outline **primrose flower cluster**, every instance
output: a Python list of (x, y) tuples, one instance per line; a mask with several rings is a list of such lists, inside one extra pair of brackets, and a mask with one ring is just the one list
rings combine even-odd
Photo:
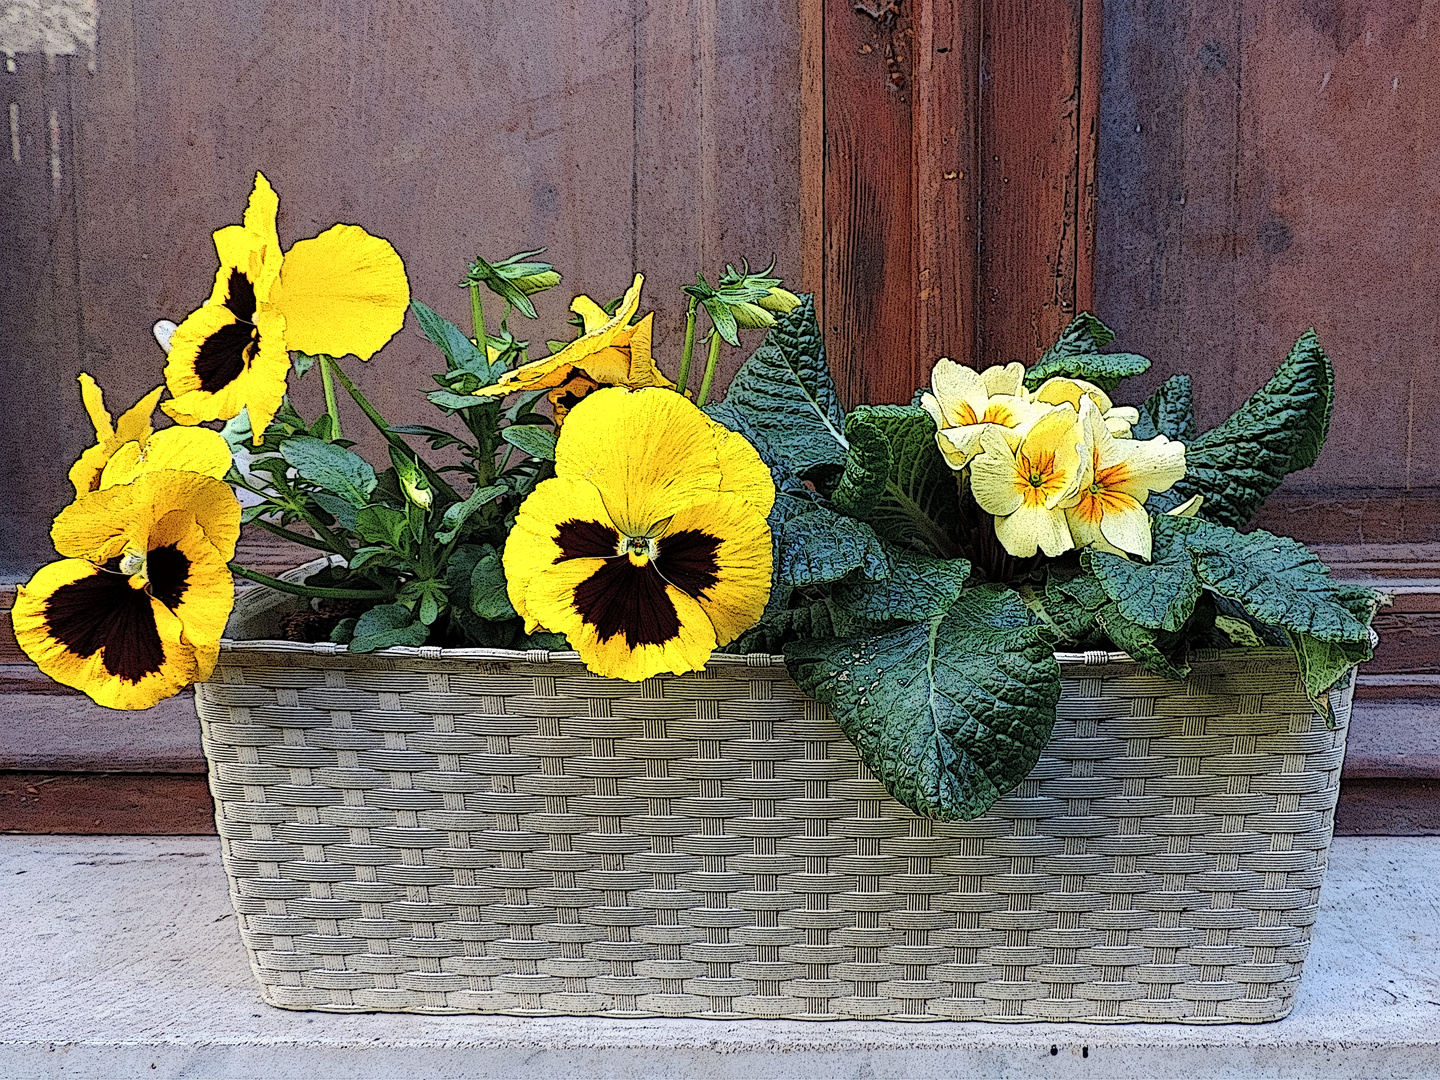
[[(949, 467), (968, 476), (969, 489), (980, 508), (995, 518), (995, 533), (1009, 555), (1028, 559), (1039, 551), (1052, 558), (1072, 549), (1089, 548), (1150, 559), (1152, 547), (1150, 516), (1144, 506), (1151, 494), (1166, 491), (1185, 476), (1185, 447), (1161, 434), (1145, 441), (1130, 438), (1140, 413), (1134, 407), (1116, 406), (1101, 387), (1080, 378), (1051, 377), (1032, 392), (1026, 390), (1024, 365), (1013, 363), (979, 372), (943, 358), (933, 368), (931, 386), (920, 403), (937, 423), (936, 441)], [(1198, 496), (1175, 510), (1176, 515), (1191, 516), (1199, 507)]]

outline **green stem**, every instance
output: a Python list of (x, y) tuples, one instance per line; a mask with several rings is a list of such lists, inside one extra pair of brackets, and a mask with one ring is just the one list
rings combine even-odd
[(696, 400), (697, 407), (703, 408), (708, 398), (717, 366), (721, 342), (721, 338), (717, 330), (712, 329), (709, 352), (706, 366), (701, 384)]
[(290, 542), (345, 556), (352, 554), (350, 550), (335, 544), (328, 537), (316, 536), (312, 537), (304, 535), (266, 521), (261, 518), (256, 518), (251, 523), (270, 533)]
[(486, 330), (483, 309), (480, 282), (469, 282), (473, 329), (476, 342), (482, 353), (486, 353), (488, 358)]
[(345, 589), (318, 587), (291, 583), (238, 565), (232, 561), (228, 566), (235, 575), (261, 584), (281, 592), (304, 597), (328, 599), (380, 600), (390, 598), (391, 593), (375, 590)]
[(698, 300), (692, 296), (689, 301), (686, 317), (684, 340), (677, 382), (677, 391), (683, 396), (687, 388), (694, 344)]
[[(335, 361), (323, 356), (321, 362), (333, 364), (335, 376), (367, 417), (389, 443), (408, 454), (413, 453), (403, 437), (392, 432), (389, 425)], [(451, 501), (460, 501), (460, 496), (444, 478), (416, 454), (416, 460), (433, 487), (448, 496)]]
[(329, 357), (322, 357), (321, 368), (323, 386), (327, 412), (331, 420), (330, 441), (341, 438), (341, 427), (336, 396), (329, 364), (324, 362)]

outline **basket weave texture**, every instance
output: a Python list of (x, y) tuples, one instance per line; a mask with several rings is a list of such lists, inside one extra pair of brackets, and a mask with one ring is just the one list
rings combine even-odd
[(1022, 785), (977, 821), (947, 824), (918, 817), (887, 796), (823, 707), (801, 695), (776, 656), (716, 657), (704, 672), (631, 684), (593, 676), (570, 654), (397, 648), (363, 657), (329, 645), (225, 641), (215, 675), (196, 693), (224, 857), (242, 938), (268, 1002), (297, 1009), (653, 1016), (1231, 1022), (1274, 1020), (1288, 1013), (1308, 948), (1331, 835), (1351, 692), (1334, 693), (1335, 729), (1311, 709), (1288, 650), (1201, 653), (1186, 683), (1158, 679), (1117, 654), (1064, 655), (1057, 724), (1045, 755)]

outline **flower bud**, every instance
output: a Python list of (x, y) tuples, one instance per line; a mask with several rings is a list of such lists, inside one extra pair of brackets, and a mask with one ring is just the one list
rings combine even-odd
[(762, 306), (756, 303), (745, 302), (727, 304), (737, 324), (742, 329), (767, 329), (776, 325), (773, 315)]
[(760, 307), (772, 312), (787, 313), (799, 305), (800, 299), (797, 295), (782, 287), (776, 286), (769, 289), (766, 294), (756, 301)]

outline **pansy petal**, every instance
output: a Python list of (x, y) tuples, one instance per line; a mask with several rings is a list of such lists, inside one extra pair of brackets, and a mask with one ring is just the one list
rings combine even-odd
[(776, 492), (773, 477), (770, 470), (748, 439), (711, 420), (711, 430), (716, 440), (717, 457), (721, 475), (720, 490), (739, 494), (764, 517), (768, 516), (774, 504)]
[(57, 551), (64, 556), (101, 563), (122, 553), (128, 546), (143, 549), (152, 529), (163, 516), (178, 510), (191, 513), (225, 562), (232, 558), (239, 533), (240, 506), (228, 484), (211, 477), (192, 472), (166, 471), (143, 474), (134, 483), (89, 493), (61, 511), (52, 524), (51, 536)]
[(702, 669), (716, 645), (715, 630), (697, 601), (663, 580), (652, 563), (628, 557), (607, 561), (583, 559), (565, 561), (537, 576), (528, 589), (527, 602), (532, 616), (546, 629), (564, 634), (590, 670), (607, 677), (638, 681), (666, 672), (681, 673)]
[(119, 417), (115, 424), (115, 437), (118, 442), (142, 441), (148, 438), (153, 432), (152, 420), (155, 408), (165, 388), (162, 384), (145, 395), (133, 406)]
[(129, 483), (145, 473), (169, 470), (196, 472), (219, 479), (225, 476), (233, 461), (232, 452), (222, 435), (208, 428), (192, 427), (171, 427), (154, 434), (144, 443), (128, 442), (118, 448), (105, 466), (99, 485), (101, 489)]
[(583, 326), (583, 333), (590, 333), (609, 322), (611, 316), (605, 312), (604, 308), (589, 297), (582, 294), (575, 297), (570, 306), (570, 310), (581, 317)]
[(563, 383), (551, 389), (547, 396), (552, 408), (552, 415), (557, 429), (562, 425), (570, 410), (591, 393), (600, 388), (600, 384), (582, 374), (570, 369), (568, 377)]
[(193, 515), (187, 511), (174, 511), (161, 518), (151, 530), (146, 558), (148, 591), (179, 619), (185, 640), (196, 652), (197, 680), (209, 677), (218, 656), (219, 642), (233, 606), (234, 580), (228, 566)]
[(175, 694), (200, 677), (193, 649), (184, 642), (181, 621), (147, 592), (134, 588), (130, 578), (80, 560), (66, 559), (41, 568), (27, 584), (19, 587), (11, 615), (17, 642), (42, 671), (60, 683), (82, 690), (102, 706), (119, 709), (143, 709)]
[(632, 389), (656, 386), (674, 389), (675, 384), (658, 369), (652, 355), (652, 345), (654, 313), (646, 313), (631, 329), (628, 343), (630, 370), (624, 384)]
[(687, 399), (670, 391), (656, 388), (633, 391), (608, 387), (590, 394), (568, 415), (557, 449), (555, 468), (558, 476), (588, 480), (597, 487), (615, 525), (626, 535), (639, 537), (701, 496), (721, 490), (721, 472), (710, 420)]
[(538, 625), (529, 612), (527, 594), (529, 583), (549, 568), (568, 559), (617, 557), (620, 535), (612, 523), (596, 488), (587, 481), (561, 477), (544, 480), (523, 502), (505, 545), (502, 558), (510, 600), (517, 613), (527, 620), (526, 630), (531, 633)]
[(80, 384), (83, 404), (94, 428), (97, 442), (101, 444), (114, 437), (115, 433), (111, 417), (104, 404), (103, 392), (92, 376), (82, 372), (77, 378)]
[(765, 515), (740, 495), (723, 491), (710, 499), (693, 503), (675, 515), (666, 534), (659, 539), (655, 564), (661, 576), (671, 585), (697, 600), (712, 624), (718, 644), (727, 644), (759, 621), (770, 593), (772, 574), (772, 547), (770, 530)]
[(265, 304), (255, 310), (252, 323), (241, 320), (226, 306), (206, 304), (192, 313), (176, 330), (164, 375), (173, 398), (160, 407), (179, 423), (191, 425), (214, 419), (229, 420), (247, 407), (258, 443), (283, 399), (290, 365), (283, 314)]
[(86, 449), (68, 472), (68, 478), (74, 487), (77, 497), (98, 489), (100, 485), (104, 469), (111, 456), (104, 445), (97, 445)]
[(365, 361), (379, 351), (401, 327), (411, 298), (404, 264), (391, 244), (355, 225), (337, 224), (314, 238), (298, 242), (285, 254), (278, 282), (270, 299), (285, 315), (285, 342), (290, 349), (307, 353), (340, 356), (353, 354)]

